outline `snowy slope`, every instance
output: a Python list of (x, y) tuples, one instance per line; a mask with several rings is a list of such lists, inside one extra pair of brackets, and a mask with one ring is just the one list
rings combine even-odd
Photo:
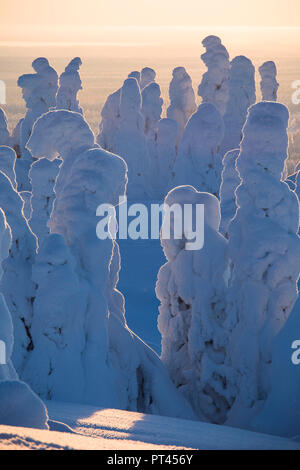
[[(278, 437), (255, 433), (239, 429), (205, 423), (138, 413), (112, 409), (99, 409), (85, 405), (51, 402), (47, 402), (48, 412), (51, 419), (65, 423), (78, 433), (84, 436), (91, 438), (87, 445), (93, 445), (92, 440), (96, 440), (99, 448), (124, 449), (169, 448), (180, 448), (209, 449), (300, 449), (300, 443)], [(61, 445), (65, 438), (77, 440), (77, 436), (62, 432), (60, 441)], [(56, 435), (53, 431), (54, 439)], [(82, 441), (83, 446), (86, 442)]]

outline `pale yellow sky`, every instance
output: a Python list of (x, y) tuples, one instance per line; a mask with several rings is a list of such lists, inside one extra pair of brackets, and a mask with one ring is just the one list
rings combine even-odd
[(24, 46), (38, 43), (51, 45), (82, 44), (97, 44), (112, 47), (116, 45), (129, 47), (136, 46), (170, 47), (175, 45), (187, 49), (187, 45), (198, 47), (205, 34), (216, 34), (240, 48), (248, 41), (248, 46), (259, 47), (268, 45), (280, 53), (292, 49), (296, 52), (300, 50), (300, 0), (166, 0), (0, 0), (0, 45), (9, 45)]

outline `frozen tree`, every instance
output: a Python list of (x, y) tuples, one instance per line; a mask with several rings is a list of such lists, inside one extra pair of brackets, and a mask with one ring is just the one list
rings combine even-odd
[(210, 35), (201, 42), (207, 51), (200, 56), (207, 68), (207, 72), (204, 73), (202, 80), (198, 88), (198, 95), (202, 98), (203, 102), (211, 103), (215, 105), (222, 115), (224, 115), (229, 95), (229, 72), (230, 68), (229, 55), (226, 49), (217, 36)]
[(173, 172), (176, 156), (176, 144), (178, 133), (178, 124), (174, 119), (165, 118), (158, 121), (156, 139), (152, 155), (151, 156), (149, 176), (148, 193), (150, 199), (159, 200), (163, 200), (165, 196), (171, 187), (172, 184)]
[[(1, 292), (0, 295), (0, 346), (5, 345), (1, 350), (2, 354), (0, 364), (0, 424), (5, 425), (29, 427), (47, 429), (47, 412), (42, 402), (30, 389), (27, 385), (19, 380), (11, 359), (13, 348), (13, 326), (9, 310)], [(2, 267), (2, 260), (8, 256), (11, 241), (11, 230), (6, 220), (4, 212), (0, 208), (0, 278), (3, 274)]]
[(12, 356), (13, 362), (16, 369), (21, 378), (24, 362), (28, 353), (33, 348), (32, 338), (30, 332), (32, 317), (32, 308), (34, 300), (35, 291), (34, 284), (31, 279), (31, 271), (35, 256), (36, 248), (36, 238), (32, 233), (23, 214), (23, 200), (13, 187), (11, 182), (7, 176), (0, 172), (0, 193), (1, 207), (4, 211), (12, 232), (12, 243), (8, 258), (3, 261), (3, 266), (4, 272), (0, 286), (0, 290), (3, 294), (12, 317), (14, 329), (14, 348)]
[[(97, 141), (99, 145), (106, 150), (113, 151), (114, 145), (114, 137), (116, 130), (118, 126), (120, 114), (120, 103), (121, 93), (122, 87), (117, 90), (109, 95), (102, 109), (101, 114), (101, 120), (99, 128), (99, 134), (97, 138)], [(127, 77), (136, 79), (139, 86), (140, 86), (140, 73), (137, 71), (133, 71)]]
[(228, 239), (228, 230), (231, 220), (234, 216), (236, 211), (236, 204), (235, 191), (241, 182), (239, 174), (236, 167), (236, 161), (238, 157), (239, 153), (239, 149), (235, 149), (230, 151), (226, 153), (223, 159), (223, 168), (221, 178), (220, 194), (221, 216), (220, 232)]
[(10, 180), (15, 190), (17, 188), (16, 175), (15, 170), (16, 156), (15, 152), (12, 148), (5, 146), (0, 146), (0, 171), (2, 171)]
[(158, 122), (160, 120), (162, 111), (163, 100), (161, 96), (160, 86), (156, 83), (152, 82), (143, 89), (142, 94), (142, 106), (141, 111), (144, 117), (145, 122), (145, 126), (144, 131), (147, 138), (154, 141), (156, 135)]
[(220, 183), (222, 160), (219, 151), (219, 147), (224, 135), (224, 125), (223, 120), (219, 112), (214, 105), (208, 103), (204, 103), (199, 106), (197, 111), (190, 118), (186, 126), (179, 145), (177, 159), (175, 163), (173, 185), (192, 185), (198, 190), (212, 193), (218, 196)]
[(57, 100), (56, 109), (64, 109), (68, 110), (82, 113), (82, 109), (79, 107), (79, 103), (77, 99), (77, 95), (78, 91), (82, 89), (82, 84), (79, 73), (79, 69), (82, 64), (80, 57), (74, 57), (70, 62), (65, 69), (65, 71), (60, 75), (59, 80), (59, 86), (56, 99)]
[(140, 87), (142, 91), (147, 85), (148, 85), (153, 82), (155, 82), (156, 73), (152, 68), (148, 67), (144, 67), (141, 72), (140, 77)]
[(299, 366), (300, 358), (300, 342), (299, 338), (300, 324), (300, 300), (299, 297), (286, 323), (276, 338), (274, 342), (272, 354), (273, 359), (270, 371), (271, 379), (271, 390), (263, 409), (261, 413), (255, 417), (251, 426), (253, 430), (268, 434), (275, 434), (291, 438), (295, 437), (300, 435), (300, 370)]
[(286, 321), (297, 297), (296, 283), (299, 275), (300, 244), (298, 235), (299, 217), (299, 203), (296, 195), (281, 178), (287, 153), (287, 128), (289, 113), (285, 106), (272, 102), (260, 102), (250, 108), (244, 129), (240, 152), (236, 165), (242, 181), (236, 191), (237, 211), (229, 227), (229, 256), (233, 263), (230, 286), (228, 294), (228, 308), (235, 318), (231, 338), (231, 346), (229, 352), (230, 363), (237, 373), (237, 384), (238, 394), (229, 416), (228, 423), (240, 426), (247, 426), (251, 417), (255, 414), (270, 392), (269, 374), (272, 361), (272, 344), (275, 337)]
[(52, 209), (54, 197), (54, 184), (59, 171), (60, 160), (56, 159), (52, 162), (46, 158), (42, 158), (32, 164), (30, 169), (29, 176), (32, 188), (31, 199), (31, 215), (29, 221), (30, 228), (38, 238), (39, 245), (41, 245), (43, 239), (50, 231), (48, 225), (48, 223)]
[[(168, 262), (159, 270), (156, 292), (161, 304), (159, 308), (158, 326), (162, 336), (162, 359), (169, 371), (171, 378), (177, 387), (189, 401), (199, 418), (218, 423), (223, 423), (235, 397), (234, 380), (233, 371), (225, 364), (229, 338), (228, 334), (225, 296), (226, 298), (226, 287), (224, 276), (227, 266), (227, 240), (219, 233), (220, 207), (218, 199), (210, 193), (197, 192), (192, 186), (181, 186), (170, 191), (165, 199), (165, 204), (174, 208), (173, 224), (171, 221), (171, 235), (175, 222), (179, 231), (182, 211), (176, 213), (175, 204), (182, 208), (184, 204), (191, 204), (195, 213), (198, 204), (204, 204), (204, 245), (202, 249), (186, 249), (187, 240), (183, 232), (181, 238), (161, 238), (161, 243)], [(162, 234), (164, 230), (164, 224), (169, 224), (169, 218), (164, 217)], [(193, 220), (196, 224), (194, 215)]]
[(121, 91), (120, 104), (120, 116), (118, 126), (115, 135), (115, 145), (112, 151), (126, 160), (128, 167), (128, 176), (129, 180), (127, 190), (128, 199), (146, 199), (146, 194), (145, 181), (146, 175), (149, 170), (149, 158), (147, 150), (144, 132), (145, 126), (145, 122), (144, 117), (141, 112), (141, 96), (140, 89), (135, 78), (130, 78), (125, 80)]
[[(100, 204), (111, 204), (112, 211), (126, 191), (127, 168), (123, 159), (96, 146), (92, 132), (82, 115), (66, 111), (53, 111), (44, 115), (35, 123), (28, 146), (37, 158), (44, 156), (52, 160), (59, 154), (63, 161), (55, 186), (56, 197), (50, 220), (51, 234), (45, 237), (37, 257), (37, 262), (33, 269), (33, 278), (38, 281), (32, 329), (34, 347), (30, 354), (26, 365), (25, 376), (30, 384), (42, 397), (145, 412), (193, 418), (192, 410), (176, 391), (159, 359), (126, 325), (123, 296), (116, 288), (120, 266), (119, 246), (111, 238), (99, 239), (96, 235), (96, 227), (99, 220), (95, 212)], [(68, 385), (62, 386), (62, 378), (67, 377)], [(54, 291), (58, 296), (51, 296)]]
[(135, 78), (137, 81), (140, 86), (141, 74), (139, 71), (133, 71), (128, 74), (128, 78)]
[(247, 58), (243, 56), (237, 56), (231, 61), (229, 87), (229, 97), (224, 115), (225, 133), (223, 141), (221, 145), (221, 151), (223, 155), (228, 151), (236, 148), (239, 146), (242, 136), (242, 129), (246, 120), (248, 108), (256, 102), (255, 85), (255, 69), (251, 61)]
[(18, 184), (18, 190), (30, 190), (28, 175), (29, 168), (32, 161), (32, 157), (26, 146), (26, 144), (31, 134), (33, 125), (37, 118), (48, 111), (52, 107), (56, 107), (56, 98), (58, 78), (56, 71), (49, 65), (47, 58), (37, 58), (32, 63), (32, 67), (36, 73), (32, 74), (27, 74), (20, 76), (17, 83), (22, 90), (23, 97), (26, 103), (27, 111), (25, 116), (20, 126), (20, 152), (21, 158), (16, 161), (16, 169)]
[(184, 67), (178, 67), (173, 70), (173, 77), (170, 83), (169, 89), (170, 105), (167, 110), (167, 117), (176, 120), (179, 126), (178, 140), (180, 139), (186, 124), (191, 115), (195, 112), (197, 108), (195, 100), (195, 96), (192, 84), (192, 81), (189, 75), (186, 71)]
[(10, 136), (7, 124), (7, 118), (5, 113), (3, 109), (0, 106), (0, 146), (6, 145), (4, 146), (10, 145)]
[(261, 77), (260, 85), (262, 96), (262, 100), (267, 101), (277, 101), (277, 92), (279, 85), (276, 78), (277, 76), (277, 71), (275, 63), (272, 61), (267, 61), (262, 64), (259, 68), (259, 72)]

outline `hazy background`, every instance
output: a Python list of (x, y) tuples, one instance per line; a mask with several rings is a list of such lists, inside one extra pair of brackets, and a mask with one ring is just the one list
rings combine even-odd
[[(80, 72), (84, 88), (78, 96), (86, 118), (96, 133), (98, 128), (101, 108), (108, 94), (120, 87), (129, 72), (147, 66), (155, 68), (166, 106), (168, 105), (168, 89), (173, 67), (184, 65), (192, 77), (195, 93), (205, 68), (199, 56), (204, 52), (201, 42), (207, 34), (215, 34), (221, 37), (232, 58), (237, 55), (247, 55), (257, 68), (264, 60), (275, 60), (278, 68), (279, 90), (279, 100), (288, 106), (293, 117), (300, 112), (300, 105), (296, 106), (291, 103), (292, 90), (291, 85), (294, 80), (300, 80), (300, 0), (278, 0), (211, 0), (206, 3), (195, 0), (87, 0), (83, 1), (71, 0), (1, 0), (0, 21), (0, 78), (7, 84), (7, 103), (4, 107), (9, 119), (9, 128), (13, 128), (19, 118), (23, 116), (25, 109), (20, 90), (15, 84), (20, 74), (32, 72), (31, 61), (38, 56), (45, 56), (60, 74), (70, 59), (79, 55), (83, 62)], [(257, 91), (258, 99), (260, 95), (258, 86)]]

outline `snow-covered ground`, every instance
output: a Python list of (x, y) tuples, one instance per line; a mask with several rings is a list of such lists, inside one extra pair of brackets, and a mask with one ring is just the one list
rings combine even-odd
[[(0, 449), (41, 449), (54, 450), (58, 449), (119, 450), (137, 450), (146, 449), (150, 450), (193, 449), (218, 450), (225, 449), (286, 449), (300, 449), (300, 443), (295, 441), (239, 429), (205, 423), (144, 414), (113, 409), (100, 409), (85, 405), (54, 402), (47, 402), (48, 413), (51, 420), (63, 422), (73, 429), (68, 432), (51, 431), (8, 426), (0, 426)], [(57, 425), (52, 425), (55, 429), (59, 429)]]

